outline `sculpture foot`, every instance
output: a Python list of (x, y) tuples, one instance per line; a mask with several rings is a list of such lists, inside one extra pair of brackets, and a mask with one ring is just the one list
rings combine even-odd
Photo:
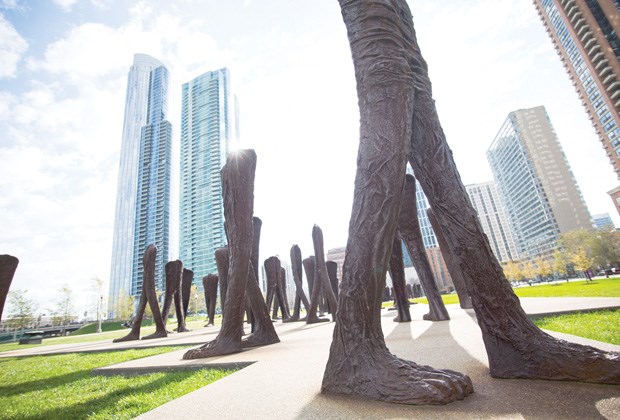
[(189, 332), (192, 331), (188, 329), (184, 326), (180, 328), (178, 328), (175, 330), (179, 333), (185, 332)]
[(113, 343), (130, 341), (139, 340), (140, 338), (139, 334), (140, 333), (136, 334), (131, 333), (123, 337), (119, 338), (113, 340)]
[(283, 319), (283, 323), (294, 322), (300, 321), (300, 320), (299, 316), (292, 316), (288, 318), (284, 320)]
[(510, 342), (495, 337), (491, 338), (487, 335), (483, 335), (489, 358), (490, 373), (493, 378), (516, 378), (575, 381), (609, 384), (620, 384), (620, 353), (603, 351), (593, 347), (572, 343), (555, 338), (542, 331), (519, 342)]
[(307, 324), (311, 324), (325, 322), (329, 322), (331, 321), (327, 318), (320, 318), (316, 316), (308, 316), (306, 322)]
[(411, 322), (411, 318), (402, 320), (400, 316), (397, 316), (393, 318), (393, 321), (396, 322)]
[(443, 321), (451, 319), (448, 317), (450, 316), (444, 317), (443, 317), (432, 312), (426, 313), (428, 314), (423, 315), (423, 320), (436, 321)]
[(214, 326), (214, 323), (212, 322), (210, 322), (206, 324), (205, 327)]
[(150, 339), (161, 338), (167, 337), (167, 331), (163, 330), (165, 331), (157, 331), (152, 334), (149, 335), (142, 338), (144, 340)]
[(260, 332), (255, 332), (250, 334), (242, 340), (242, 347), (245, 348), (255, 347), (268, 345), (273, 344), (280, 342), (278, 335), (273, 335)]
[(229, 340), (220, 340), (216, 339), (196, 349), (189, 350), (183, 355), (183, 359), (195, 359), (213, 357), (241, 352), (242, 350), (240, 343), (234, 343)]
[[(328, 362), (325, 376), (323, 380), (322, 392), (348, 395), (394, 403), (418, 405), (419, 404), (446, 404), (453, 401), (462, 399), (473, 392), (473, 386), (469, 376), (449, 370), (440, 370), (397, 358), (384, 348), (367, 349), (356, 350), (359, 356), (348, 357), (335, 363)], [(337, 366), (334, 372), (330, 369)]]

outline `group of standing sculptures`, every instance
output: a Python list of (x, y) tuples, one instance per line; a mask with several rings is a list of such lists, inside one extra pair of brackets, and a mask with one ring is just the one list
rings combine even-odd
[[(463, 308), (473, 308), (485, 345), (492, 377), (567, 380), (614, 384), (620, 383), (620, 354), (562, 341), (543, 332), (528, 319), (492, 252), (459, 175), (437, 115), (426, 63), (421, 54), (409, 8), (405, 0), (339, 0), (353, 59), (360, 110), (360, 136), (352, 211), (342, 279), (336, 300), (324, 254), (322, 232), (316, 225), (313, 230), (314, 261), (306, 263), (295, 245), (291, 250), (296, 296), (292, 320), (300, 320), (300, 304), (305, 304), (308, 324), (324, 320), (317, 315), (322, 293), (336, 322), (321, 391), (408, 404), (442, 404), (467, 397), (474, 389), (467, 374), (420, 365), (391, 354), (385, 343), (380, 321), (382, 297), (388, 269), (393, 279), (398, 322), (411, 320), (405, 293), (401, 240), (405, 243), (430, 304), (425, 319), (439, 321), (449, 317), (437, 291), (423, 250), (415, 206), (415, 180), (404, 172), (408, 161), (432, 206), (429, 216)], [(279, 342), (269, 312), (271, 303), (277, 299), (283, 316), (288, 316), (281, 283), (281, 268), (276, 260), (265, 262), (269, 286), (267, 303), (262, 296), (257, 279), (260, 220), (253, 217), (255, 154), (253, 150), (241, 150), (231, 154), (221, 173), (228, 246), (216, 253), (224, 316), (216, 339), (183, 354), (186, 359), (207, 357), (238, 352), (244, 348)], [(156, 334), (165, 334), (163, 318), (173, 296), (183, 297), (182, 271), (178, 266), (171, 271), (172, 291), (167, 293)], [(151, 305), (154, 314), (159, 311), (154, 290), (143, 290), (139, 308)], [(313, 283), (310, 301), (304, 296), (301, 281), (302, 263)], [(146, 275), (154, 260), (154, 247), (145, 253), (145, 287), (151, 287), (152, 278)], [(254, 321), (251, 333), (243, 336), (243, 317), (249, 310)], [(205, 289), (214, 303), (214, 278), (207, 275)], [(0, 274), (11, 270), (0, 263)], [(180, 318), (178, 330), (185, 328)], [(175, 298), (177, 312), (181, 306)]]

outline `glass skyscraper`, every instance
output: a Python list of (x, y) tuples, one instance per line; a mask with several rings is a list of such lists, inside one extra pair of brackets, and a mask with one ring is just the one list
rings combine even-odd
[(620, 2), (616, 0), (533, 0), (537, 10), (576, 89), (617, 176), (620, 178), (620, 40), (618, 36), (620, 32)]
[(114, 230), (109, 292), (109, 317), (115, 317), (117, 304), (121, 294), (136, 295), (140, 293), (142, 282), (141, 258), (146, 246), (153, 242), (158, 248), (158, 271), (156, 280), (161, 284), (161, 263), (168, 258), (170, 190), (170, 178), (171, 126), (167, 119), (168, 71), (161, 62), (147, 55), (135, 54), (128, 76), (122, 141), (121, 145)]
[(220, 171), (225, 163), (229, 147), (229, 143), (235, 135), (235, 105), (231, 93), (229, 69), (223, 68), (218, 70), (206, 72), (182, 86), (181, 141), (180, 202), (179, 254), (184, 266), (194, 271), (194, 278), (197, 283), (208, 273), (217, 273), (214, 255), (215, 250), (226, 245), (226, 237), (224, 229), (224, 219)]
[(488, 182), (484, 183), (466, 185), (465, 187), (471, 202), (478, 216), (479, 220), (486, 235), (496, 258), (501, 262), (517, 260), (518, 256), (514, 242), (512, 232), (505, 213), (505, 209), (494, 182)]
[(590, 215), (544, 107), (539, 107), (511, 112), (488, 150), (487, 155), (500, 196), (505, 205), (509, 223), (512, 230), (517, 251), (520, 258), (527, 258), (539, 256), (550, 256), (556, 248), (556, 242), (560, 233), (581, 229), (587, 229), (592, 227)]

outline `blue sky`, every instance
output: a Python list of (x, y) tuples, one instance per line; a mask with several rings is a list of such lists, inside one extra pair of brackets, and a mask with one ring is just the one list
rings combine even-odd
[[(311, 228), (315, 222), (323, 228), (327, 249), (346, 244), (357, 149), (358, 115), (353, 72), (345, 30), (336, 0), (213, 0), (151, 1), (71, 0), (37, 1), (0, 0), (0, 212), (3, 218), (0, 252), (18, 256), (21, 261), (12, 288), (27, 289), (43, 310), (61, 285), (67, 282), (86, 303), (88, 279), (96, 275), (108, 281), (118, 166), (127, 73), (134, 53), (146, 53), (166, 63), (172, 75), (171, 121), (178, 141), (180, 85), (206, 71), (228, 66), (241, 107), (241, 146), (255, 148), (258, 155), (255, 214), (263, 219), (261, 259), (277, 254), (286, 257), (293, 242), (299, 244), (305, 257), (311, 252)], [(464, 183), (486, 182), (493, 179), (484, 154), (508, 113), (517, 109), (545, 105), (591, 213), (615, 213), (606, 191), (618, 185), (615, 176), (531, 2), (519, 0), (419, 0), (410, 2), (422, 51), (428, 62), (438, 111)]]

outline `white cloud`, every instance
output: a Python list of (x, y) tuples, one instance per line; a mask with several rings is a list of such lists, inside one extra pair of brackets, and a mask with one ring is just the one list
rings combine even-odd
[(0, 9), (15, 9), (19, 7), (18, 0), (1, 0), (0, 3)]
[(71, 11), (73, 7), (78, 1), (79, 0), (53, 0), (53, 2), (66, 12), (67, 12)]
[(17, 69), (22, 57), (28, 48), (28, 43), (21, 36), (11, 23), (6, 20), (4, 16), (0, 13), (0, 78), (14, 78), (16, 75)]

